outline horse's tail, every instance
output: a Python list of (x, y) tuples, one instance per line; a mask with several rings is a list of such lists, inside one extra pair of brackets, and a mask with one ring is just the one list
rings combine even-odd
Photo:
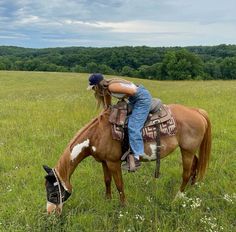
[(211, 150), (212, 139), (211, 134), (211, 123), (208, 115), (206, 111), (202, 109), (198, 109), (198, 112), (206, 119), (207, 123), (206, 130), (202, 141), (200, 145), (199, 152), (199, 158), (197, 168), (197, 178), (200, 180), (202, 180), (206, 172), (206, 170), (208, 167), (210, 158)]

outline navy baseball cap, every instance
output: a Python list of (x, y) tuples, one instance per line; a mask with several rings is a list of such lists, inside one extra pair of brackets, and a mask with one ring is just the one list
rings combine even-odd
[(89, 80), (89, 86), (87, 87), (87, 91), (88, 90), (92, 89), (95, 85), (99, 84), (101, 80), (102, 81), (104, 79), (103, 75), (99, 73), (95, 73), (95, 74), (90, 75)]

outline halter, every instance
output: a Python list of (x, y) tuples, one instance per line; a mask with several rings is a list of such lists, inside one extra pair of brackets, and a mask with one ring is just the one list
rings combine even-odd
[(56, 182), (58, 186), (59, 192), (59, 202), (61, 206), (63, 201), (62, 200), (61, 183), (59, 181), (59, 180), (56, 173), (55, 169), (53, 168), (52, 170), (56, 179), (57, 182)]
[(56, 194), (60, 195), (56, 197), (56, 202), (51, 202), (50, 200), (50, 196), (49, 194), (48, 201), (49, 202), (54, 204), (58, 204), (62, 205), (63, 201), (64, 202), (70, 197), (71, 193), (67, 191), (65, 187), (62, 184), (56, 172), (55, 168), (53, 168), (52, 171), (56, 179), (56, 183), (55, 181), (54, 186), (58, 186), (58, 190), (56, 190), (51, 194)]

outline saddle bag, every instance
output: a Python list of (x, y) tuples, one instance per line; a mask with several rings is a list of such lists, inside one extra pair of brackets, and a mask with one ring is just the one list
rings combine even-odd
[(109, 122), (118, 126), (124, 127), (126, 120), (128, 112), (128, 106), (126, 102), (127, 101), (120, 101), (115, 105), (113, 105), (111, 109), (111, 113), (109, 118)]

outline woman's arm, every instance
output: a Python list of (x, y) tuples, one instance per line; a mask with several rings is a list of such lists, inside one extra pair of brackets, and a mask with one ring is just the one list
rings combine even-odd
[(114, 84), (110, 84), (108, 88), (110, 92), (117, 93), (121, 93), (125, 94), (129, 96), (131, 96), (135, 94), (137, 90), (137, 88), (132, 86), (131, 84), (131, 86), (118, 83), (112, 83)]

